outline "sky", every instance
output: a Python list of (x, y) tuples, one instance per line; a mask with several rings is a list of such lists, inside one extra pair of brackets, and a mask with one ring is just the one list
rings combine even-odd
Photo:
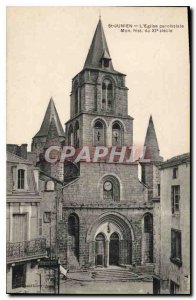
[[(128, 96), (128, 113), (134, 118), (133, 129), (135, 145), (143, 145), (150, 115), (152, 114), (160, 149), (160, 154), (166, 159), (189, 151), (189, 119), (190, 109), (188, 28), (186, 8), (172, 7), (168, 8), (114, 7), (7, 7), (7, 99), (6, 103), (7, 111), (7, 142), (16, 144), (27, 143), (30, 148), (32, 138), (39, 130), (49, 101), (52, 96), (63, 125), (70, 118), (70, 96), (72, 78), (82, 70), (100, 15), (115, 70), (126, 74), (126, 85), (129, 89)], [(107, 24), (131, 24), (184, 25), (181, 29), (177, 28), (171, 33), (152, 32), (148, 33), (122, 32), (117, 28), (110, 28)]]

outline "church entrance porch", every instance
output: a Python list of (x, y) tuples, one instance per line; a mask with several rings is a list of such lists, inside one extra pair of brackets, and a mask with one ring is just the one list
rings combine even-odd
[(89, 246), (89, 263), (91, 267), (106, 267), (113, 266), (130, 265), (132, 261), (132, 249), (133, 233), (130, 225), (116, 214), (117, 213), (113, 214), (104, 214), (96, 223), (92, 225), (88, 232), (87, 239)]
[[(95, 265), (98, 267), (106, 267), (110, 265), (117, 266), (119, 265), (119, 237), (117, 233), (115, 231), (110, 237), (110, 241), (108, 241), (105, 237), (103, 233), (99, 233), (96, 237), (95, 246)], [(108, 246), (109, 244), (109, 248)]]

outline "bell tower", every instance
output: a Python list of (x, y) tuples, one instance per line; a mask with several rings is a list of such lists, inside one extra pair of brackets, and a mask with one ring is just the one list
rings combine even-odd
[(76, 148), (88, 145), (92, 147), (98, 145), (110, 146), (115, 145), (121, 146), (126, 145), (132, 145), (133, 141), (133, 118), (128, 115), (128, 101), (127, 97), (128, 89), (125, 84), (125, 79), (126, 75), (115, 70), (113, 66), (112, 60), (105, 37), (101, 20), (99, 20), (93, 38), (83, 69), (72, 80), (72, 85), (70, 107), (70, 112), (71, 118), (66, 124), (66, 143), (75, 146)]

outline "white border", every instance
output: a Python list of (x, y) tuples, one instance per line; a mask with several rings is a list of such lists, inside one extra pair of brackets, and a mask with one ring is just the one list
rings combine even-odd
[[(0, 143), (0, 158), (1, 156), (0, 165), (0, 178), (1, 186), (0, 191), (1, 195), (0, 200), (1, 201), (0, 218), (1, 222), (0, 231), (1, 240), (0, 255), (1, 262), (0, 263), (1, 268), (0, 275), (0, 299), (5, 299), (10, 296), (5, 294), (6, 292), (6, 264), (5, 259), (6, 255), (5, 236), (6, 229), (5, 222), (6, 215), (5, 190), (5, 182), (6, 178), (5, 165), (6, 157), (5, 153), (6, 135), (6, 72), (6, 6), (190, 6), (193, 10), (196, 5), (196, 1), (194, 0), (155, 0), (117, 0), (94, 0), (93, 2), (88, 0), (84, 1), (74, 0), (58, 0), (54, 1), (46, 0), (29, 0), (28, 2), (24, 0), (0, 0), (0, 35), (1, 39), (0, 52), (0, 64), (1, 68), (0, 77), (0, 118), (1, 122), (0, 131), (1, 136)], [(192, 31), (194, 35), (192, 39), (192, 43), (195, 39), (195, 26), (193, 21), (193, 27)], [(28, 299), (29, 296), (18, 296), (17, 299)], [(196, 285), (196, 277), (193, 277), (192, 288)], [(67, 298), (73, 299), (78, 297), (74, 297), (64, 296)], [(195, 77), (192, 84), (195, 87)], [(194, 233), (194, 224), (192, 224), (192, 230)], [(191, 183), (195, 186), (195, 180)], [(193, 145), (193, 149), (195, 149), (195, 142)], [(52, 296), (51, 299), (56, 298), (56, 296)], [(194, 261), (194, 271), (195, 269), (195, 258)], [(36, 296), (37, 299), (43, 296)], [(194, 65), (192, 65), (192, 69), (194, 70)], [(192, 49), (194, 49), (194, 45), (192, 45)], [(194, 257), (194, 253), (192, 250), (192, 254)], [(139, 297), (131, 297), (136, 299)], [(194, 116), (195, 114), (195, 105), (194, 110)], [(14, 119), (13, 121), (13, 127), (14, 125)], [(187, 298), (185, 295), (183, 298)], [(163, 299), (167, 297), (161, 297)], [(193, 126), (195, 130), (194, 123)], [(195, 215), (195, 208), (194, 213)]]

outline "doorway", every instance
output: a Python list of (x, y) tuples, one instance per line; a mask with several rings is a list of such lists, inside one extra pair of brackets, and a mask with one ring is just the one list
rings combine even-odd
[(12, 270), (12, 288), (25, 287), (26, 275), (26, 268), (25, 264), (19, 264), (21, 265), (14, 266)]
[(119, 265), (119, 238), (118, 234), (114, 232), (110, 237), (109, 252), (109, 264), (112, 265)]
[(96, 240), (95, 255), (95, 262), (96, 266), (100, 266), (104, 267), (105, 253), (105, 236), (101, 233), (100, 233), (96, 236)]

